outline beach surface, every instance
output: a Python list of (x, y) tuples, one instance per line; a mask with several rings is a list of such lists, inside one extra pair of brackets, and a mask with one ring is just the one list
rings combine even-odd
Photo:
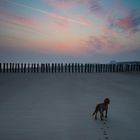
[[(1, 73), (0, 76), (0, 139), (3, 140), (107, 140), (138, 140), (140, 137), (140, 73), (88, 73), (90, 74), (82, 73), (45, 73)], [(110, 98), (111, 102), (109, 106), (108, 119), (100, 122), (100, 119), (94, 120), (92, 114), (97, 103), (103, 102), (106, 97)]]

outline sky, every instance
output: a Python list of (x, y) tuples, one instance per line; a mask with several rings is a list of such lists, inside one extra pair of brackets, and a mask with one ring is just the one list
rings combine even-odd
[(69, 63), (73, 62), (86, 63), (105, 63), (109, 62), (113, 60), (120, 61), (140, 61), (140, 0), (0, 0), (0, 62), (45, 62), (56, 62)]

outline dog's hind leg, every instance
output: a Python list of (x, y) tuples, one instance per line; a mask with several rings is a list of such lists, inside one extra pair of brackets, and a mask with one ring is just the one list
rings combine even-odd
[(97, 119), (98, 107), (98, 105), (97, 105), (95, 110), (92, 115), (93, 117), (95, 114), (95, 119)]
[(100, 119), (103, 120), (103, 115), (104, 117), (103, 113), (103, 110), (99, 110), (100, 114)]

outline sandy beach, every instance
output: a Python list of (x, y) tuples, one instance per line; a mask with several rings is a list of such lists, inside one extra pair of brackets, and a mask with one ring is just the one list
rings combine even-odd
[[(107, 139), (112, 140), (136, 140), (140, 138), (140, 77), (140, 73), (93, 73), (89, 74), (67, 73), (55, 73), (51, 74), (39, 73), (28, 73), (24, 74), (20, 73), (15, 74), (9, 73), (2, 74), (1, 72), (0, 77), (0, 139), (3, 140), (69, 140), (103, 140)], [(98, 120), (94, 120), (91, 115), (97, 103), (102, 102), (106, 97), (110, 98), (111, 102), (109, 108), (108, 119), (103, 121)]]

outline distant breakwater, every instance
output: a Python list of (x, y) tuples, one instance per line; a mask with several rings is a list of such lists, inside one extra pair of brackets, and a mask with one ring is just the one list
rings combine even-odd
[(140, 63), (136, 64), (101, 64), (77, 63), (0, 63), (0, 73), (97, 73), (114, 72), (139, 72), (140, 70)]

